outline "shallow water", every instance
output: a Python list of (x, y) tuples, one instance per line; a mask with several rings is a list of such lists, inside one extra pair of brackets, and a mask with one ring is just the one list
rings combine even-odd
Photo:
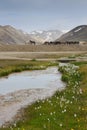
[(5, 94), (20, 90), (27, 89), (42, 88), (46, 88), (50, 86), (52, 82), (56, 82), (55, 81), (60, 79), (60, 73), (58, 73), (57, 68), (49, 68), (46, 70), (30, 71), (23, 72), (15, 74), (12, 74), (5, 78), (0, 79), (0, 94), (3, 94), (1, 95)]
[(19, 110), (24, 107), (40, 99), (44, 99), (49, 97), (53, 95), (57, 90), (61, 90), (65, 88), (65, 84), (61, 81), (61, 75), (58, 71), (58, 68), (56, 67), (51, 67), (45, 70), (31, 71), (27, 71), (19, 73), (12, 74), (5, 78), (1, 78), (0, 81), (0, 126), (8, 122), (12, 121)]

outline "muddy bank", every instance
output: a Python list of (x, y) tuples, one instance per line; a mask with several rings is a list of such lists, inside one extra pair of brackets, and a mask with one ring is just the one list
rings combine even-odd
[[(47, 86), (40, 88), (40, 87), (35, 88), (23, 89), (25, 88), (18, 90), (14, 91), (9, 93), (10, 92), (0, 94), (0, 126), (1, 126), (7, 122), (8, 122), (12, 121), (17, 113), (21, 108), (25, 107), (30, 104), (31, 104), (40, 99), (44, 99), (51, 96), (55, 93), (55, 91), (59, 90), (64, 89), (65, 85), (61, 80), (61, 75), (58, 71), (56, 67), (51, 67), (46, 70), (32, 71), (30, 74), (30, 76), (35, 76), (34, 78), (38, 76), (39, 75), (50, 74), (48, 75), (53, 74), (57, 77), (52, 79), (51, 80), (47, 85)], [(39, 80), (40, 84), (43, 84), (40, 82)]]

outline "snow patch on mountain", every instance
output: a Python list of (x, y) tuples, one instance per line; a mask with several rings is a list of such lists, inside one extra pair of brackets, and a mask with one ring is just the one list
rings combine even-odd
[(29, 34), (33, 34), (33, 35), (38, 33), (41, 34), (44, 32), (41, 30), (37, 30), (39, 31), (33, 31)]
[(82, 28), (81, 27), (76, 30), (73, 32), (79, 32)]
[(44, 32), (40, 30), (36, 31), (36, 32), (41, 34), (42, 33)]
[(35, 41), (39, 41), (43, 42), (48, 41), (52, 41), (57, 40), (55, 39), (59, 37), (64, 33), (58, 30), (51, 30), (43, 31), (45, 30), (41, 31), (43, 30), (37, 30), (39, 31), (34, 31), (29, 34), (37, 40)]

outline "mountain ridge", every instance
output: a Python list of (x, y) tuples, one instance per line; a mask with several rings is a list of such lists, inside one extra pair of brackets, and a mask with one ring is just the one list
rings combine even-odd
[(9, 25), (4, 25), (6, 26), (0, 26), (0, 43), (3, 44), (24, 44), (27, 40), (32, 39), (29, 35), (30, 34), (27, 34), (25, 35), (22, 30), (19, 30)]
[(56, 41), (76, 41), (83, 42), (81, 41), (86, 42), (87, 42), (87, 25), (80, 25), (74, 28), (68, 32), (64, 34), (59, 38), (56, 39)]

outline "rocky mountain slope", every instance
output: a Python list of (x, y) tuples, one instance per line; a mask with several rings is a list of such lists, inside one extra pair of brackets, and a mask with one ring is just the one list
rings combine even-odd
[(16, 29), (13, 27), (9, 25), (5, 25), (7, 26), (0, 26), (0, 44), (26, 44), (24, 43), (30, 39), (33, 39), (28, 35), (30, 34), (25, 34), (23, 31)]
[(40, 31), (34, 31), (29, 34), (30, 33), (26, 33), (21, 30), (19, 30), (9, 25), (5, 25), (7, 26), (0, 26), (0, 44), (19, 44), (17, 45), (22, 44), (26, 44), (24, 43), (29, 44), (30, 44), (30, 40), (32, 40), (36, 42), (38, 44), (40, 44), (44, 42), (45, 41), (52, 41), (56, 40), (56, 38), (60, 37), (63, 33), (61, 31), (57, 30)]
[(87, 42), (87, 25), (80, 25), (82, 26), (78, 26), (73, 29), (67, 33), (63, 34), (61, 37), (56, 40), (57, 41), (76, 41)]

